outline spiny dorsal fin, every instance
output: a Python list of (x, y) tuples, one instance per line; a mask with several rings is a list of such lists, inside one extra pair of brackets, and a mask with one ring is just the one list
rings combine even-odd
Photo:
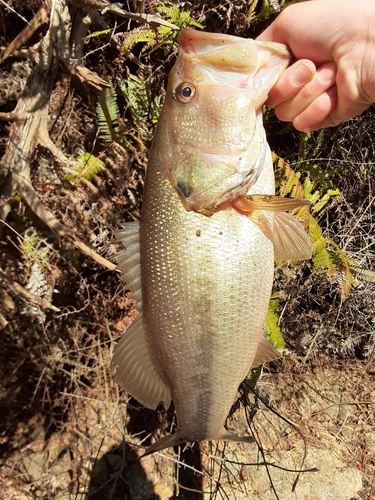
[(125, 249), (119, 252), (117, 256), (118, 268), (124, 275), (125, 280), (129, 289), (132, 293), (132, 297), (136, 301), (138, 310), (141, 311), (142, 307), (141, 267), (140, 266), (140, 249), (139, 232), (140, 226), (139, 222), (129, 222), (124, 225), (122, 229), (116, 232), (116, 239), (124, 243), (125, 245)]

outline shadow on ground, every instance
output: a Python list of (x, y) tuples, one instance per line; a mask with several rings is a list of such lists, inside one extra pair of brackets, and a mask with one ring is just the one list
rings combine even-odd
[[(181, 450), (180, 459), (175, 461), (171, 459), (168, 466), (174, 470), (170, 477), (176, 478), (174, 484), (165, 484), (158, 480), (161, 474), (159, 455), (155, 454), (147, 459), (138, 459), (142, 453), (123, 440), (119, 445), (114, 447), (100, 458), (96, 460), (93, 466), (89, 488), (88, 500), (164, 500), (171, 498), (177, 498), (181, 500), (203, 500), (202, 483), (202, 467), (200, 451), (198, 445)], [(173, 409), (167, 412), (163, 411), (157, 412), (149, 410), (139, 405), (132, 399), (127, 411), (130, 417), (127, 427), (127, 435), (138, 435), (148, 429), (149, 437), (142, 442), (146, 449), (151, 443), (151, 436), (160, 426), (160, 421), (163, 420), (167, 427), (171, 428), (173, 416)], [(178, 446), (175, 450), (177, 457), (180, 451)]]

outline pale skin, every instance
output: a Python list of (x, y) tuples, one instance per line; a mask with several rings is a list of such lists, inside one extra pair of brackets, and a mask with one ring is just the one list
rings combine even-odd
[(276, 19), (257, 39), (283, 43), (291, 49), (294, 58), (291, 65), (286, 69), (270, 93), (266, 104), (275, 108), (276, 115), (281, 121), (292, 121), (296, 129), (305, 132), (336, 125), (360, 114), (375, 101), (375, 0), (312, 0), (287, 7)]

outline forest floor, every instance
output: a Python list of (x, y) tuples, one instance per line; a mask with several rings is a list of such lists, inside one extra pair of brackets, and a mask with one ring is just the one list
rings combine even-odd
[[(125, 222), (140, 218), (144, 172), (167, 76), (175, 57), (175, 37), (166, 34), (161, 48), (146, 41), (132, 44), (128, 52), (122, 49), (136, 33), (144, 38), (160, 26), (158, 19), (148, 18), (150, 25), (142, 23), (144, 14), (183, 24), (201, 23), (205, 30), (255, 37), (274, 17), (257, 2), (250, 27), (248, 1), (168, 2), (169, 9), (178, 4), (185, 17), (158, 10), (162, 3), (156, 0), (125, 2), (122, 8), (134, 17), (104, 10), (105, 0), (64, 1), (10, 0), (0, 10), (0, 214), (1, 224), (0, 245), (0, 499), (117, 500), (224, 499), (375, 500), (375, 285), (360, 273), (352, 276), (346, 267), (375, 270), (374, 200), (375, 154), (374, 108), (334, 129), (303, 136), (267, 114), (266, 128), (271, 148), (297, 171), (309, 174), (323, 192), (333, 188), (340, 190), (316, 216), (325, 238), (346, 252), (336, 273), (321, 272), (310, 262), (277, 267), (274, 288), (279, 297), (280, 325), (287, 346), (284, 359), (265, 368), (254, 393), (242, 386), (227, 425), (240, 434), (253, 432), (256, 444), (201, 443), (185, 450), (167, 450), (138, 460), (146, 446), (175, 426), (174, 410), (147, 411), (115, 386), (109, 366), (116, 343), (136, 315), (133, 300), (115, 268), (117, 245), (113, 235)], [(117, 140), (109, 140), (99, 125), (97, 106), (110, 82), (113, 87), (120, 115), (113, 121)], [(140, 51), (148, 42), (156, 50)]]

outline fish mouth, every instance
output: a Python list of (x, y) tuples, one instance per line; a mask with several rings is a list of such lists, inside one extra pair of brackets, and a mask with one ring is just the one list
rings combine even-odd
[(263, 45), (287, 61), (290, 60), (290, 52), (284, 44), (275, 42), (261, 42), (225, 34), (204, 32), (188, 28), (180, 32), (177, 39), (181, 49), (184, 53), (198, 59), (205, 65), (236, 73), (248, 74), (253, 72), (257, 68), (259, 63), (257, 51), (254, 47)]
[(262, 143), (257, 158), (251, 169), (246, 172), (239, 172), (237, 167), (232, 163), (227, 161), (227, 157), (199, 153), (191, 148), (185, 148), (184, 155), (187, 161), (182, 161), (172, 173), (170, 181), (180, 198), (182, 203), (187, 211), (193, 211), (207, 216), (211, 216), (222, 208), (225, 203), (232, 201), (238, 196), (246, 195), (250, 187), (256, 183), (264, 165), (265, 159), (264, 149), (266, 145)]

